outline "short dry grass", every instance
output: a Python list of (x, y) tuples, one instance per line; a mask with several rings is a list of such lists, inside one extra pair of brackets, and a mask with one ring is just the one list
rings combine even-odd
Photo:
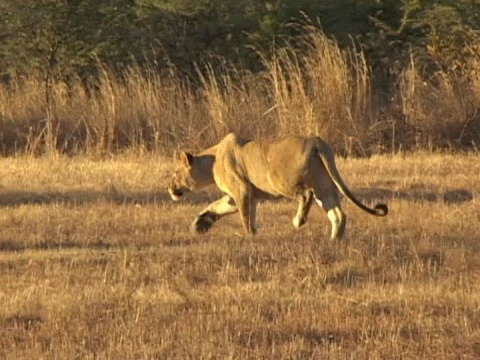
[(168, 161), (146, 156), (120, 156), (108, 159), (76, 158), (2, 158), (0, 170), (0, 358), (10, 359), (151, 359), (190, 358), (389, 359), (475, 359), (480, 357), (480, 202), (480, 155), (446, 155), (422, 154), (339, 161), (339, 167), (347, 182), (366, 201), (387, 200), (391, 213), (384, 219), (373, 218), (345, 202), (349, 220), (346, 240), (339, 242), (328, 241), (329, 226), (322, 212), (314, 210), (306, 227), (295, 232), (290, 223), (296, 205), (286, 201), (261, 205), (259, 215), (262, 231), (255, 237), (243, 237), (237, 215), (219, 222), (209, 234), (193, 237), (189, 232), (190, 222), (216, 191), (200, 193), (179, 204), (172, 204), (164, 191)]

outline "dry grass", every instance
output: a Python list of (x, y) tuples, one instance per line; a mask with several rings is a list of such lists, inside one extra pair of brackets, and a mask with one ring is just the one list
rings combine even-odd
[(95, 85), (86, 90), (81, 80), (70, 79), (68, 84), (59, 80), (46, 87), (43, 74), (32, 74), (27, 78), (16, 79), (9, 84), (0, 83), (0, 152), (6, 155), (55, 153), (82, 154), (98, 154), (120, 152), (127, 148), (142, 148), (158, 154), (169, 155), (176, 149), (185, 145), (198, 150), (216, 142), (229, 131), (235, 131), (244, 137), (251, 138), (297, 133), (321, 135), (345, 154), (368, 154), (416, 148), (458, 148), (478, 149), (480, 141), (480, 62), (478, 58), (465, 59), (463, 71), (439, 72), (429, 79), (419, 71), (414, 60), (393, 83), (401, 83), (391, 96), (393, 102), (381, 107), (372, 100), (379, 90), (372, 88), (372, 75), (361, 49), (342, 50), (334, 40), (328, 38), (317, 29), (307, 27), (299, 50), (295, 47), (280, 49), (264, 60), (264, 71), (253, 74), (243, 69), (233, 69), (228, 66), (214, 70), (208, 66), (199, 70), (194, 85), (173, 71), (166, 73), (154, 68), (132, 68), (120, 77), (105, 69)]
[(444, 359), (477, 359), (480, 355), (480, 256), (478, 238), (480, 223), (480, 159), (478, 155), (447, 155), (420, 153), (408, 156), (377, 156), (370, 159), (339, 160), (339, 167), (349, 185), (365, 200), (387, 200), (391, 210), (387, 219), (374, 219), (345, 202), (349, 220), (347, 238), (341, 242), (329, 242), (326, 216), (314, 210), (306, 227), (295, 232), (290, 223), (295, 207), (290, 201), (262, 204), (258, 219), (263, 228), (257, 237), (243, 237), (237, 215), (220, 221), (208, 235), (192, 236), (188, 231), (191, 220), (216, 192), (199, 193), (180, 204), (171, 204), (164, 190), (168, 160), (131, 154), (108, 159), (51, 157), (2, 159), (0, 186), (0, 357), (8, 359), (142, 359), (185, 358)]
[[(474, 149), (478, 150), (478, 141), (480, 134), (480, 115), (479, 111), (480, 105), (480, 78), (478, 74), (480, 67), (480, 61), (477, 59), (466, 65), (462, 76), (458, 73), (437, 72), (427, 81), (422, 77), (413, 59), (409, 68), (405, 70), (401, 78), (400, 87), (401, 108), (406, 125), (415, 131), (415, 141), (417, 147), (449, 147), (456, 148), (472, 144)], [(408, 133), (403, 132), (396, 141), (402, 141), (402, 136), (408, 138)]]
[(279, 125), (280, 133), (313, 134), (322, 136), (337, 144), (342, 144), (348, 151), (352, 151), (352, 146), (362, 149), (370, 123), (374, 121), (372, 112), (370, 90), (370, 72), (362, 53), (351, 50), (343, 51), (334, 40), (328, 38), (313, 27), (308, 29), (307, 34), (302, 43), (305, 52), (299, 52), (293, 47), (278, 50), (272, 60), (265, 60), (265, 66), (268, 70), (269, 80), (269, 87), (273, 99)]

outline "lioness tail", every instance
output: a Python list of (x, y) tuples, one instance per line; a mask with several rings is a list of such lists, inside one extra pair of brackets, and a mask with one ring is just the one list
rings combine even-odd
[(332, 180), (343, 195), (346, 197), (356, 205), (363, 210), (373, 215), (382, 217), (388, 215), (388, 206), (382, 203), (378, 203), (372, 208), (368, 207), (356, 198), (343, 181), (337, 169), (335, 162), (334, 154), (332, 149), (329, 144), (328, 144), (318, 137), (316, 143), (316, 148), (317, 152), (329, 174)]

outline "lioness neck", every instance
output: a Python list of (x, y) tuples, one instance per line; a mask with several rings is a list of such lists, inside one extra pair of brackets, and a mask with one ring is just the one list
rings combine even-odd
[(208, 148), (199, 153), (196, 157), (198, 162), (200, 166), (202, 177), (201, 184), (201, 188), (209, 185), (214, 184), (213, 167), (215, 160), (217, 145), (213, 146)]

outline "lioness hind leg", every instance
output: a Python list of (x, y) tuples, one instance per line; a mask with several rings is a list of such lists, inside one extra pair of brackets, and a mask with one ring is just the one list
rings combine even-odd
[(306, 190), (305, 192), (297, 196), (298, 202), (298, 207), (297, 212), (293, 220), (293, 224), (295, 228), (298, 228), (305, 224), (307, 220), (308, 214), (311, 208), (313, 201), (313, 192), (310, 190)]
[(347, 216), (343, 211), (340, 206), (337, 206), (335, 209), (336, 212), (338, 217), (340, 218), (340, 222), (337, 233), (337, 238), (340, 239), (342, 238), (345, 231), (346, 225)]
[(327, 214), (329, 220), (330, 220), (332, 228), (331, 231), (331, 239), (341, 239), (344, 233), (346, 225), (346, 214), (342, 211), (338, 197), (339, 196), (335, 193), (324, 197), (320, 200), (316, 198), (316, 200), (319, 205)]
[(233, 200), (230, 196), (226, 195), (218, 200), (212, 203), (200, 213), (194, 221), (192, 225), (192, 232), (197, 233), (203, 233), (208, 231), (213, 225), (216, 221), (223, 217), (234, 213), (238, 211), (238, 209)]
[(343, 212), (340, 207), (335, 207), (334, 209), (330, 209), (327, 211), (327, 215), (330, 221), (332, 226), (331, 237), (332, 240), (337, 240), (341, 239), (344, 233), (346, 224), (346, 216)]

